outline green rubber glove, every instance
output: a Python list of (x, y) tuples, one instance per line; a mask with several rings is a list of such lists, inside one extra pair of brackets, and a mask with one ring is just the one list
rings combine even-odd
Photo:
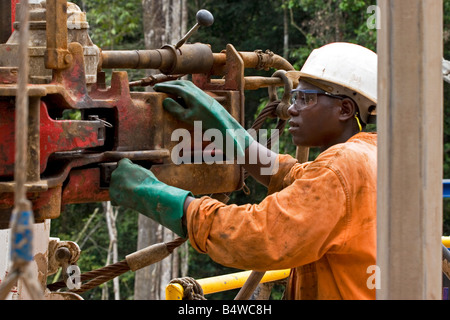
[[(181, 97), (184, 101), (185, 107), (181, 105), (172, 98), (166, 98), (163, 103), (164, 108), (180, 120), (191, 125), (196, 121), (202, 121), (202, 129), (217, 129), (222, 133), (223, 141), (223, 146), (226, 146), (226, 136), (230, 137), (234, 144), (234, 153), (239, 157), (243, 157), (246, 150), (255, 139), (245, 130), (236, 119), (234, 119), (220, 103), (189, 81), (180, 80), (161, 83), (154, 86), (154, 90), (158, 92), (163, 92)], [(226, 147), (222, 151), (226, 152)]]
[(116, 206), (118, 205), (135, 210), (145, 215), (164, 226), (183, 238), (187, 237), (187, 231), (182, 222), (184, 204), (187, 196), (193, 196), (191, 192), (176, 188), (159, 181), (152, 172), (138, 165), (134, 164), (128, 159), (122, 159), (118, 164), (118, 168), (112, 172), (109, 192), (112, 205)]

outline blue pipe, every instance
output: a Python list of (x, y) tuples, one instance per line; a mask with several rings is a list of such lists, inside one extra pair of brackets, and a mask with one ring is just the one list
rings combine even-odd
[(450, 179), (444, 179), (443, 182), (443, 198), (450, 198)]

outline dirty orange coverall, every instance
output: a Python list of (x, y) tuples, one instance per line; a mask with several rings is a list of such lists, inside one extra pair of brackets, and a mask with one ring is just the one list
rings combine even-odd
[(359, 133), (344, 143), (335, 145), (320, 154), (315, 161), (300, 164), (289, 155), (278, 155), (279, 170), (271, 177), (268, 196), (259, 204), (227, 205), (208, 197), (197, 198), (189, 206), (186, 218), (191, 245), (200, 252), (206, 253), (215, 261), (226, 266), (242, 269), (262, 271), (291, 268), (291, 273), (285, 294), (286, 299), (375, 299), (375, 290), (368, 287), (367, 282), (371, 283), (368, 268), (376, 264), (376, 203), (377, 135), (373, 133)]

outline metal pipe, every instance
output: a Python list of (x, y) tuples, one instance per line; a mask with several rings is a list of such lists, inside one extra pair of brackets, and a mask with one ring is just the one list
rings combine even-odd
[[(262, 88), (273, 86), (282, 86), (284, 85), (283, 80), (277, 77), (268, 77), (254, 76), (244, 77), (245, 82), (244, 89), (247, 90), (256, 90)], [(225, 79), (211, 79), (211, 84), (224, 85), (225, 83)]]
[(259, 51), (255, 52), (239, 52), (239, 53), (244, 61), (246, 69), (247, 68), (262, 69), (267, 70), (273, 68), (279, 70), (284, 70), (288, 71), (290, 70), (294, 70), (294, 68), (287, 60), (280, 56), (269, 52), (263, 53)]
[(266, 272), (252, 271), (248, 277), (246, 281), (236, 296), (234, 300), (248, 300), (251, 296), (259, 284), (262, 280)]
[(134, 161), (141, 161), (145, 160), (149, 161), (154, 160), (159, 160), (170, 157), (170, 151), (166, 149), (158, 149), (160, 150), (155, 150), (133, 151), (108, 151), (103, 153), (103, 157), (104, 161), (119, 161), (122, 159), (127, 158)]
[[(263, 69), (268, 70), (271, 68), (278, 70), (295, 71), (294, 67), (290, 64), (287, 60), (280, 56), (268, 51), (264, 53), (258, 50), (254, 52), (238, 52), (242, 59), (244, 63), (244, 68), (251, 68), (259, 70)], [(221, 76), (225, 75), (226, 71), (227, 53), (224, 51), (220, 53), (214, 53), (213, 58), (214, 62), (211, 74)]]
[[(186, 44), (177, 49), (173, 46), (165, 46), (160, 49), (151, 50), (109, 51), (102, 51), (99, 65), (99, 69), (158, 69), (167, 74), (181, 74), (210, 73), (214, 75), (223, 75), (225, 71), (227, 56), (226, 52), (218, 53), (212, 53), (209, 46), (201, 43)], [(268, 70), (271, 68), (289, 71), (294, 70), (293, 66), (284, 58), (270, 52), (257, 52), (239, 52), (244, 62), (245, 68), (263, 69)]]
[[(251, 271), (240, 272), (196, 280), (202, 288), (204, 294), (210, 294), (234, 289), (242, 287), (250, 275)], [(179, 283), (168, 284), (166, 288), (166, 300), (182, 300), (184, 289)], [(281, 269), (283, 270), (267, 271), (261, 281), (263, 283), (275, 281), (287, 278), (290, 273), (290, 269)]]
[(116, 51), (102, 51), (99, 68), (104, 69), (113, 69), (117, 68), (134, 69), (157, 69), (166, 74), (182, 74), (209, 73), (213, 66), (214, 60), (212, 52), (209, 46), (199, 43), (194, 44), (186, 44), (177, 49), (173, 46), (167, 45), (160, 49), (152, 50)]
[(158, 69), (164, 65), (162, 61), (170, 61), (172, 58), (172, 54), (167, 50), (159, 50), (145, 50), (113, 51), (102, 51), (101, 56), (101, 69), (114, 69), (118, 68), (129, 69)]

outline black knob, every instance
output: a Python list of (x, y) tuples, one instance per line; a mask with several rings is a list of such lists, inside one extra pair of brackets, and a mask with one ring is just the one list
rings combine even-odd
[(196, 17), (197, 23), (201, 26), (205, 26), (207, 27), (211, 26), (214, 22), (214, 17), (208, 10), (202, 9), (197, 12)]
[(197, 22), (194, 26), (175, 46), (176, 49), (180, 48), (192, 35), (195, 31), (197, 31), (200, 26), (206, 26), (206, 27), (210, 26), (214, 23), (214, 19), (213, 15), (207, 10), (203, 9), (197, 12), (196, 17)]

